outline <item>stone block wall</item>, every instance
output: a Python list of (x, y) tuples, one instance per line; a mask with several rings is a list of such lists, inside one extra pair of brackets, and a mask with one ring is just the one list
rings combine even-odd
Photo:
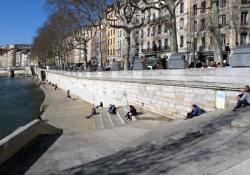
[[(235, 97), (240, 93), (237, 91), (244, 83), (239, 83), (242, 81), (239, 77), (236, 83), (230, 82), (226, 82), (226, 78), (230, 78), (226, 74), (223, 83), (215, 82), (211, 85), (211, 82), (207, 81), (197, 81), (190, 78), (189, 81), (176, 81), (170, 83), (160, 80), (161, 76), (154, 75), (146, 77), (134, 76), (124, 78), (125, 74), (122, 72), (109, 73), (71, 73), (65, 72), (47, 71), (47, 80), (56, 84), (65, 91), (70, 90), (72, 94), (78, 96), (82, 99), (90, 103), (97, 104), (102, 101), (106, 107), (110, 104), (122, 105), (133, 104), (139, 107), (144, 103), (144, 109), (149, 110), (158, 114), (175, 119), (184, 118), (187, 112), (190, 112), (192, 103), (195, 103), (207, 111), (216, 111), (216, 91), (224, 91), (226, 95), (225, 104), (226, 108), (232, 108), (235, 104)], [(145, 73), (142, 71), (136, 71), (137, 75)], [(124, 76), (118, 77), (119, 73)], [(167, 76), (171, 79), (171, 75)], [(99, 75), (95, 77), (94, 75)]]

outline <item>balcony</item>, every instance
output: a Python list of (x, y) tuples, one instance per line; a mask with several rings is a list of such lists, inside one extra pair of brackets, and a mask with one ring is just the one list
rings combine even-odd
[(142, 49), (142, 53), (147, 54), (157, 53), (166, 52), (170, 52), (170, 47), (163, 47), (159, 48), (161, 47), (156, 47), (156, 48)]
[(147, 23), (148, 24), (155, 25), (153, 24), (161, 23), (169, 19), (169, 15), (163, 15), (165, 16), (161, 16), (157, 18), (148, 20)]

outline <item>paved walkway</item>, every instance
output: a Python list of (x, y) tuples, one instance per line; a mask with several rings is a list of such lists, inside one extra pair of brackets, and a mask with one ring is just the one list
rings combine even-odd
[(86, 119), (86, 116), (90, 114), (91, 105), (79, 99), (69, 101), (65, 100), (66, 93), (64, 91), (60, 90), (55, 91), (52, 86), (46, 86), (44, 90), (46, 94), (46, 98), (44, 103), (49, 105), (46, 111), (42, 116), (43, 119), (48, 120), (49, 123), (59, 128), (63, 128), (63, 135), (57, 139), (33, 165), (24, 173), (30, 175), (49, 174), (77, 166), (97, 159), (106, 156), (110, 155), (128, 146), (130, 142), (143, 135), (157, 128), (167, 121), (151, 121), (147, 120), (143, 121), (135, 121), (127, 123), (124, 125), (113, 126), (112, 128), (106, 128), (96, 129), (96, 118)]

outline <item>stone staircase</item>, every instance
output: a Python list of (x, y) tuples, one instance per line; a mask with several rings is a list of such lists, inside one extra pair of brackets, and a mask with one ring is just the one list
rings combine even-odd
[[(94, 129), (103, 129), (105, 128), (110, 129), (115, 127), (119, 127), (129, 123), (129, 121), (127, 121), (126, 117), (125, 117), (128, 111), (127, 105), (123, 107), (119, 107), (117, 108), (117, 112), (116, 114), (112, 114), (108, 113), (108, 108), (100, 109), (102, 110), (97, 110), (98, 114), (92, 117), (92, 118), (94, 121)], [(132, 121), (136, 121), (136, 118), (134, 117), (132, 117)]]
[(138, 112), (138, 115), (136, 116), (132, 116), (132, 121), (127, 121), (126, 115), (129, 110), (129, 106), (120, 106), (118, 107), (117, 108), (117, 113), (115, 114), (109, 114), (108, 112), (108, 108), (97, 110), (98, 114), (92, 117), (92, 118), (94, 121), (94, 129), (103, 129), (105, 128), (110, 129), (115, 127), (119, 127), (136, 121), (139, 120), (170, 120), (170, 119), (160, 115), (153, 113), (137, 107), (136, 108)]

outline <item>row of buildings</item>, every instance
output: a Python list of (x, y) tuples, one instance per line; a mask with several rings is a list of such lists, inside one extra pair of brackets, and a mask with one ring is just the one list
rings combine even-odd
[[(194, 59), (208, 62), (213, 61), (218, 61), (214, 56), (216, 51), (220, 46), (217, 45), (209, 29), (211, 22), (211, 0), (183, 0), (176, 9), (177, 36), (179, 52), (184, 52), (189, 62), (193, 61)], [(151, 9), (150, 11), (143, 14), (137, 14), (135, 18), (139, 21), (142, 20), (144, 24), (139, 28), (132, 32), (131, 51), (132, 56), (143, 58), (167, 59), (171, 53), (170, 48), (171, 43), (170, 38), (171, 34), (168, 29), (168, 24), (169, 14), (167, 10), (160, 11)], [(218, 20), (220, 31), (220, 37), (222, 44), (222, 49), (226, 60), (231, 48), (232, 49), (242, 45), (246, 45), (250, 44), (250, 0), (218, 0), (217, 2), (218, 10)], [(104, 65), (113, 61), (123, 61), (126, 55), (126, 41), (124, 29), (113, 28), (108, 26), (104, 29), (97, 29), (96, 35), (87, 44), (87, 53), (88, 60), (96, 58)], [(83, 62), (84, 54), (82, 50), (75, 49), (68, 54), (72, 63), (79, 63)]]
[(30, 45), (22, 44), (12, 44), (8, 45), (0, 46), (0, 68), (20, 67), (22, 67), (29, 66), (34, 64), (32, 60), (31, 60), (29, 56), (30, 54), (30, 50), (31, 46)]

